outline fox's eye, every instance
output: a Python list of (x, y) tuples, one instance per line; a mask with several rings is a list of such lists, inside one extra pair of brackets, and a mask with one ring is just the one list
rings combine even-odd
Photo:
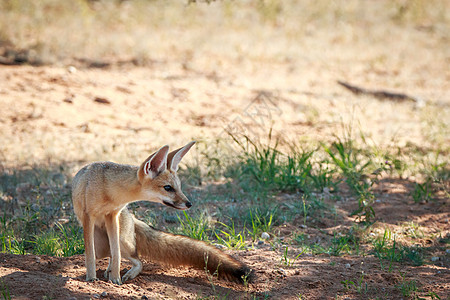
[(166, 185), (165, 184), (164, 189), (169, 192), (174, 192), (175, 191), (173, 187), (170, 185)]

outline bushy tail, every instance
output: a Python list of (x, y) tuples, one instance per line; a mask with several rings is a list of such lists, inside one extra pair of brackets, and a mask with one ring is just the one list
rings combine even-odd
[(249, 283), (253, 277), (252, 271), (244, 264), (238, 261), (229, 255), (206, 243), (185, 236), (166, 233), (149, 226), (143, 222), (135, 219), (135, 227), (137, 251), (139, 256), (147, 258), (151, 260), (174, 266), (184, 265), (194, 267), (201, 270), (207, 269), (212, 274), (217, 273), (218, 277), (232, 281), (244, 282), (245, 279)]

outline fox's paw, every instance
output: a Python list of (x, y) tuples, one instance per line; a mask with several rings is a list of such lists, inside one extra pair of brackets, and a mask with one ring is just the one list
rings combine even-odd
[(104, 277), (105, 279), (109, 279), (110, 270), (108, 268), (104, 273)]
[(96, 277), (86, 277), (86, 281), (90, 282), (94, 282), (100, 280)]
[(142, 270), (139, 268), (133, 267), (135, 268), (131, 268), (122, 278), (122, 282), (123, 282), (134, 279), (140, 272)]
[(125, 282), (129, 280), (134, 278), (135, 277), (131, 278), (131, 277), (128, 273), (126, 274), (122, 277), (122, 282)]
[(116, 277), (113, 277), (110, 273), (109, 276), (109, 280), (113, 283), (119, 285), (123, 284), (122, 283), (121, 279), (119, 278), (121, 277), (114, 278)]

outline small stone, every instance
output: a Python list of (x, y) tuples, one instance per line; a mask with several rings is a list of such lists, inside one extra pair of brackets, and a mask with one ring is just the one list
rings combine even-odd
[(105, 291), (101, 293), (101, 297), (107, 297), (108, 295), (109, 294)]
[(437, 257), (432, 257), (431, 260), (433, 262), (435, 262), (439, 260), (441, 258)]
[(301, 228), (306, 229), (307, 227), (307, 225), (303, 224), (300, 225)]
[(72, 74), (77, 72), (77, 71), (76, 67), (72, 66), (69, 66), (68, 68), (68, 72)]
[(221, 244), (215, 243), (214, 246), (219, 249), (223, 250), (227, 249), (227, 247)]
[(278, 273), (282, 275), (282, 276), (286, 276), (286, 271), (284, 269), (280, 268), (278, 271)]
[(143, 300), (147, 300), (149, 298), (145, 295), (142, 295), (141, 299)]
[(77, 300), (77, 298), (75, 297), (69, 297), (68, 300)]
[(258, 245), (263, 245), (264, 243), (264, 241), (260, 240), (259, 240), (257, 244)]
[(426, 100), (419, 98), (415, 98), (416, 101), (415, 106), (416, 109), (420, 109), (425, 107), (426, 105)]
[(350, 269), (351, 267), (352, 266), (348, 263), (346, 263), (345, 266), (345, 268)]
[(261, 235), (261, 238), (264, 239), (269, 239), (270, 237), (270, 236), (267, 232), (263, 232)]
[(81, 267), (79, 265), (75, 265), (74, 264), (73, 269), (79, 269)]
[(446, 254), (450, 254), (450, 249), (446, 249)]
[(100, 297), (100, 295), (96, 293), (92, 295), (94, 297), (92, 298), (99, 299)]

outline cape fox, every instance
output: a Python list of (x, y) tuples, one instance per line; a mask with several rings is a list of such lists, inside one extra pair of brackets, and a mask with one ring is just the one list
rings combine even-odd
[[(105, 277), (114, 283), (119, 284), (135, 277), (142, 271), (141, 257), (171, 265), (186, 265), (202, 269), (206, 268), (212, 273), (218, 272), (218, 277), (234, 281), (242, 281), (245, 275), (250, 279), (251, 271), (247, 266), (214, 247), (203, 242), (186, 237), (162, 232), (136, 219), (126, 208), (127, 203), (143, 200), (158, 202), (177, 209), (184, 210), (190, 208), (192, 204), (181, 190), (181, 184), (177, 175), (178, 165), (183, 157), (196, 142), (190, 142), (185, 146), (169, 153), (169, 147), (166, 145), (148, 157), (139, 167), (135, 166), (117, 164), (110, 162), (96, 162), (83, 167), (74, 177), (72, 185), (72, 193), (74, 209), (78, 219), (83, 226), (85, 247), (86, 275), (86, 280), (91, 281), (96, 280), (96, 258), (110, 257), (109, 265), (105, 273)], [(121, 257), (128, 259), (132, 264), (132, 268), (120, 279), (120, 267)]]

